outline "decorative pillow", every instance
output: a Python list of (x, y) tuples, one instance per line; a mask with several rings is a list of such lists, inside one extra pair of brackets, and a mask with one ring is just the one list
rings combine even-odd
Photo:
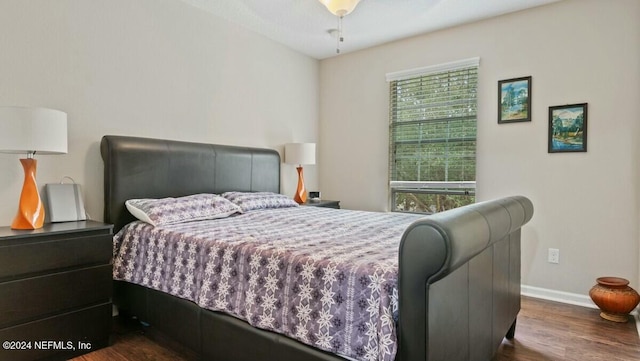
[(284, 195), (270, 192), (227, 192), (222, 194), (223, 197), (237, 205), (241, 208), (243, 212), (258, 209), (278, 208), (295, 207), (299, 205), (294, 200)]
[(221, 196), (212, 194), (197, 194), (175, 198), (151, 199), (131, 199), (126, 201), (125, 204), (130, 213), (140, 220), (156, 226), (201, 220), (224, 218), (236, 213), (242, 213), (241, 208)]

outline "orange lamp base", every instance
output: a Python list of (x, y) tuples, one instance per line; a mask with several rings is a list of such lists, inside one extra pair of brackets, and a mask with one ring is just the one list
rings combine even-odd
[(16, 216), (11, 226), (12, 229), (16, 229), (29, 230), (42, 228), (44, 223), (45, 211), (41, 201), (36, 182), (36, 169), (37, 161), (31, 157), (26, 159), (20, 159), (25, 173), (24, 181), (20, 199), (19, 208)]
[(303, 174), (303, 170), (302, 166), (300, 166), (296, 168), (298, 173), (298, 183), (296, 192), (293, 199), (299, 204), (304, 204), (307, 200), (307, 195), (306, 190), (304, 185)]

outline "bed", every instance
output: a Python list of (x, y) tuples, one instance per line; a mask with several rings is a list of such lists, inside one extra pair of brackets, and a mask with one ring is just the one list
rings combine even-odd
[[(433, 360), (491, 360), (504, 337), (514, 338), (516, 318), (520, 308), (520, 230), (533, 216), (533, 204), (524, 196), (511, 196), (424, 217), (396, 214), (389, 225), (360, 223), (375, 234), (399, 226), (399, 240), (394, 250), (397, 263), (395, 271), (393, 313), (384, 323), (392, 326), (394, 337), (392, 358), (398, 361)], [(101, 152), (104, 163), (105, 222), (113, 223), (116, 233), (126, 227), (134, 228), (135, 218), (125, 207), (125, 201), (133, 199), (157, 199), (205, 194), (280, 192), (280, 156), (275, 150), (120, 136), (104, 136), (101, 142)], [(132, 315), (172, 339), (204, 360), (308, 360), (385, 359), (363, 351), (360, 357), (352, 357), (322, 349), (265, 327), (256, 327), (240, 316), (201, 307), (201, 299), (194, 301), (179, 292), (172, 294), (150, 283), (142, 285), (117, 279), (114, 285), (114, 301), (121, 313)], [(346, 218), (346, 213), (336, 216), (326, 212), (348, 212), (299, 206), (299, 210), (279, 209), (273, 211), (304, 213), (303, 217), (313, 219), (327, 213), (327, 217)]]

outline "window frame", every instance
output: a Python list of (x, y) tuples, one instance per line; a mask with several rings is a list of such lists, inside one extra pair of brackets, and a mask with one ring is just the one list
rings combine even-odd
[[(395, 99), (392, 96), (392, 82), (397, 81), (416, 79), (435, 74), (459, 71), (469, 68), (479, 68), (480, 61), (479, 57), (471, 58), (447, 63), (424, 67), (389, 73), (386, 74), (386, 79), (389, 84), (390, 89), (389, 110), (389, 165), (388, 172), (389, 180), (388, 185), (391, 210), (396, 212), (429, 213), (403, 210), (397, 210), (396, 197), (397, 193), (428, 194), (475, 196), (476, 184), (476, 180), (470, 181), (402, 181), (392, 180), (394, 167), (393, 163), (395, 158), (393, 147), (394, 108), (393, 103)], [(427, 120), (423, 121), (418, 120), (410, 122), (427, 123), (443, 120)], [(477, 131), (477, 109), (474, 119)], [(472, 142), (477, 143), (477, 132)], [(476, 94), (478, 89), (477, 78), (476, 79)], [(477, 107), (477, 96), (476, 98), (476, 109)], [(477, 165), (477, 160), (473, 162)], [(394, 125), (397, 127), (401, 125)]]

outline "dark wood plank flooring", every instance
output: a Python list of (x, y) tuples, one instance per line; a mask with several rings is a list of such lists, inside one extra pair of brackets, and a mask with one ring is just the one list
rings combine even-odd
[(600, 310), (524, 297), (522, 301), (522, 308), (518, 318), (515, 338), (511, 340), (504, 340), (495, 358), (496, 361), (516, 360), (521, 361), (547, 361), (556, 360), (579, 361), (601, 360), (605, 361), (623, 361), (640, 360), (640, 337), (637, 330), (634, 318), (630, 316), (628, 323), (618, 323), (605, 320), (598, 315)]
[[(516, 337), (512, 340), (504, 340), (493, 361), (515, 360), (520, 361), (553, 361), (557, 360), (578, 361), (604, 360), (609, 361), (625, 361), (640, 360), (640, 340), (634, 319), (630, 317), (628, 323), (616, 323), (600, 319), (598, 310), (531, 298), (523, 297), (522, 306), (516, 330)], [(118, 324), (114, 329), (114, 341), (112, 346), (74, 359), (72, 361), (192, 361), (194, 357), (178, 350), (165, 340), (149, 337), (141, 332), (138, 326)]]

